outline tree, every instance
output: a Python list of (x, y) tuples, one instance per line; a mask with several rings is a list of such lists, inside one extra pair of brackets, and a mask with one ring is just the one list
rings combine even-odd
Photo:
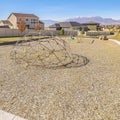
[(109, 31), (112, 31), (114, 27), (113, 25), (108, 25), (107, 28)]
[(24, 21), (21, 17), (18, 25), (18, 29), (19, 29), (21, 33), (25, 31), (26, 27), (26, 26)]
[(35, 28), (33, 28), (37, 31), (41, 29), (41, 28), (40, 24), (35, 25)]
[(64, 29), (63, 27), (60, 31), (60, 35), (64, 35)]

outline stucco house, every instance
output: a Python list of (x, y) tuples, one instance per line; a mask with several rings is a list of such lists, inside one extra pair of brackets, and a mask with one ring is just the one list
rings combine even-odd
[[(39, 17), (33, 14), (29, 14), (19, 13), (11, 13), (8, 18), (7, 20), (3, 20), (7, 22), (6, 23), (10, 23), (12, 26), (9, 28), (18, 29), (18, 25), (21, 19), (25, 22), (26, 26), (26, 29), (33, 29), (36, 27), (34, 26), (40, 24), (42, 30), (43, 28), (44, 30), (44, 23), (43, 22), (39, 20)], [(4, 21), (3, 25), (5, 25), (5, 23)]]

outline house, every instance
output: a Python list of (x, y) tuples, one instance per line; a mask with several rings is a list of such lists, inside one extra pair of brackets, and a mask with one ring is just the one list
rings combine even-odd
[(0, 23), (0, 28), (12, 28), (13, 26), (9, 20), (1, 20)]
[(42, 30), (44, 30), (44, 23), (40, 20), (39, 19), (39, 24)]
[(54, 24), (50, 26), (49, 27), (50, 30), (61, 30), (63, 28), (65, 30), (80, 30), (84, 28), (86, 31), (87, 29), (87, 27), (86, 26), (81, 24), (77, 22), (61, 22)]
[(82, 30), (83, 29), (85, 31), (89, 30), (87, 29), (89, 28), (85, 25), (83, 25), (77, 22), (61, 22), (54, 24), (50, 26), (49, 27), (50, 30), (62, 30), (60, 29), (64, 28), (64, 30)]
[(2, 26), (7, 25), (11, 28), (16, 29), (18, 29), (18, 25), (21, 19), (24, 21), (27, 29), (34, 29), (36, 25), (40, 24), (42, 30), (43, 28), (44, 30), (44, 23), (43, 22), (39, 20), (39, 17), (33, 14), (29, 14), (17, 13), (11, 13), (8, 18), (7, 20), (1, 21), (1, 24)]
[(49, 26), (49, 29), (52, 30), (61, 30), (62, 28), (59, 23), (55, 23), (55, 24)]
[(97, 31), (101, 29), (100, 24), (100, 23), (93, 22), (89, 22), (87, 23), (83, 23), (81, 24), (87, 26), (89, 30), (93, 31)]

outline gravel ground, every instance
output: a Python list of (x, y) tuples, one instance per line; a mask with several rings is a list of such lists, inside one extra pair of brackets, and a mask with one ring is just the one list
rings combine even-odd
[(120, 46), (115, 43), (111, 41), (101, 41), (97, 39), (84, 39), (80, 39), (78, 44), (75, 40), (68, 41), (71, 47), (73, 53), (83, 55), (89, 59), (89, 63), (85, 66), (80, 67), (76, 68), (52, 69), (44, 69), (44, 68), (29, 66), (31, 67), (25, 68), (20, 65), (15, 64), (10, 58), (9, 54), (13, 47), (14, 46), (0, 46), (0, 107), (1, 109), (16, 115), (20, 116), (29, 120), (120, 120)]

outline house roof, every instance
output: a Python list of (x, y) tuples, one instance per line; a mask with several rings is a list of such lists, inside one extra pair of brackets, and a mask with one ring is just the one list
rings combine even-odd
[(61, 27), (65, 28), (76, 27), (80, 27), (82, 25), (80, 23), (74, 22), (62, 22), (54, 24), (48, 27), (52, 28)]
[(37, 18), (39, 17), (33, 14), (29, 14), (19, 13), (11, 13), (9, 17), (8, 18), (13, 14), (14, 15), (17, 17), (33, 17)]
[(2, 20), (0, 21), (4, 23), (2, 24), (8, 25), (12, 25), (10, 21), (8, 20)]
[(52, 28), (56, 28), (60, 27), (60, 24), (58, 23), (51, 25), (48, 27)]
[(85, 25), (99, 25), (101, 23), (93, 22), (88, 22), (84, 23), (81, 24)]
[(39, 23), (43, 24), (45, 23), (40, 20), (39, 21), (39, 22)]

